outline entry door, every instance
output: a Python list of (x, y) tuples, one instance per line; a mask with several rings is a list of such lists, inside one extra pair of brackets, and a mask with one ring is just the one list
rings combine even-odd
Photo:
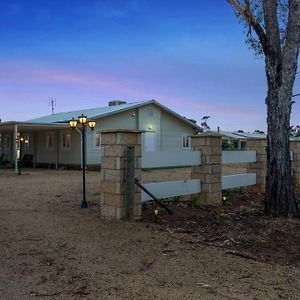
[(155, 151), (155, 132), (145, 132), (144, 135), (144, 150), (148, 152), (151, 151)]

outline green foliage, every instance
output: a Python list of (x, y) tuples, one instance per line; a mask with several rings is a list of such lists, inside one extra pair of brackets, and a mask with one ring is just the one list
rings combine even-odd
[(233, 199), (234, 195), (239, 194), (240, 194), (244, 193), (244, 189), (241, 187), (237, 188), (222, 190), (222, 204), (224, 204)]
[(197, 196), (193, 196), (191, 202), (193, 209), (194, 209), (200, 205), (200, 198)]
[(222, 150), (236, 150), (236, 148), (234, 144), (228, 139), (227, 138), (223, 138), (222, 141)]
[(178, 205), (180, 203), (181, 199), (181, 197), (180, 196), (176, 196), (174, 197), (172, 202), (174, 203), (172, 204)]

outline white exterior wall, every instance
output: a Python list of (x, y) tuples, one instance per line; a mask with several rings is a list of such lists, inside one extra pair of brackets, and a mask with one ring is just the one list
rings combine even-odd
[(137, 129), (138, 119), (137, 121), (138, 115), (136, 109), (132, 109), (127, 111), (109, 116), (96, 120), (96, 126), (93, 132), (87, 128), (87, 164), (101, 164), (101, 149), (95, 147), (95, 133), (102, 130), (109, 129), (130, 129), (134, 130)]
[(177, 118), (166, 112), (162, 111), (161, 114), (161, 150), (183, 150), (182, 147), (182, 135), (186, 134), (190, 135), (194, 135), (194, 131), (192, 127), (177, 119)]
[[(48, 163), (55, 164), (56, 162), (57, 152), (58, 154), (58, 164), (81, 164), (81, 139), (80, 134), (77, 130), (65, 129), (67, 130), (57, 130), (39, 131), (35, 133), (36, 150), (35, 157), (35, 161), (38, 163)], [(62, 149), (62, 135), (64, 131), (67, 131), (71, 133), (71, 149)], [(53, 147), (52, 149), (47, 149), (47, 133), (53, 132), (54, 136)]]

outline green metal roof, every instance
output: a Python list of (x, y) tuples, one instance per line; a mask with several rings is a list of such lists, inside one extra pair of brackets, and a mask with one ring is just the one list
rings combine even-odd
[(164, 106), (155, 100), (151, 100), (147, 101), (143, 101), (110, 106), (79, 110), (67, 112), (57, 113), (38, 118), (32, 119), (25, 122), (42, 124), (45, 123), (65, 123), (70, 121), (74, 117), (75, 119), (82, 114), (86, 115), (88, 118), (92, 118), (96, 119), (124, 111), (136, 108), (150, 104), (153, 104), (159, 107), (163, 110), (166, 111), (195, 129), (201, 130), (199, 126), (188, 119), (180, 115), (168, 108)]
[(99, 118), (114, 113), (119, 112), (133, 108), (142, 104), (146, 103), (148, 101), (140, 101), (142, 102), (129, 103), (118, 105), (102, 107), (87, 109), (78, 110), (67, 112), (56, 113), (52, 115), (49, 115), (29, 120), (25, 121), (27, 122), (34, 123), (58, 123), (67, 122), (73, 118), (74, 117), (75, 119), (82, 114), (86, 115), (89, 118)]

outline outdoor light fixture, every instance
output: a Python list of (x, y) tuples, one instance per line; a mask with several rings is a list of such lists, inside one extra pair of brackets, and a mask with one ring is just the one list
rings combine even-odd
[(79, 118), (79, 120), (80, 124), (85, 125), (87, 122), (87, 117), (83, 114), (77, 118)]
[(88, 124), (91, 129), (94, 130), (95, 126), (96, 126), (96, 122), (92, 119), (90, 120), (89, 120)]
[(82, 154), (82, 168), (83, 182), (82, 180), (83, 188), (83, 199), (81, 203), (81, 208), (87, 208), (88, 206), (86, 199), (85, 179), (86, 159), (86, 123), (92, 130), (96, 127), (96, 123), (93, 119), (89, 119), (83, 114), (79, 116), (77, 120), (73, 118), (69, 122), (70, 127), (74, 130), (77, 126), (78, 124), (81, 128), (82, 143), (82, 150), (81, 148)]
[(71, 127), (73, 129), (75, 129), (77, 125), (78, 121), (73, 118), (71, 119), (73, 120), (69, 121), (70, 128)]

